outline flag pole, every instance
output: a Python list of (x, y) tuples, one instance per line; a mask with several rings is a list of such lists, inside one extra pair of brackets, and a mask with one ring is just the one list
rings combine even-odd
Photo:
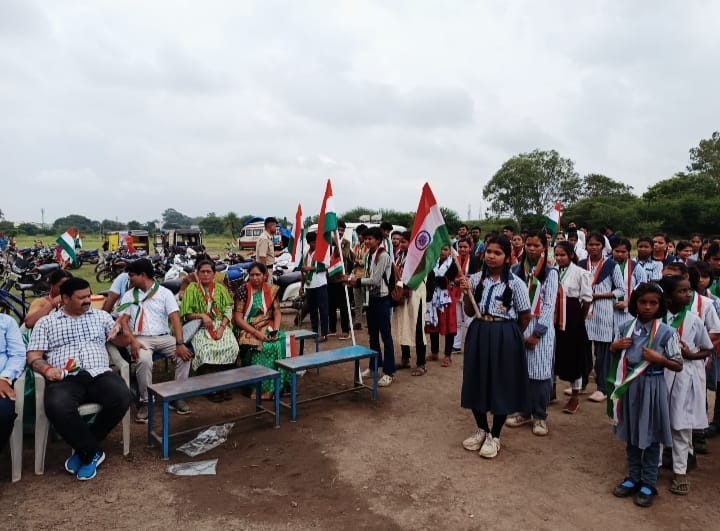
[(475, 312), (475, 317), (479, 318), (481, 315), (480, 311), (474, 296), (471, 291), (469, 281), (466, 276), (460, 265), (457, 254), (452, 253), (456, 267), (458, 268), (459, 276), (464, 279), (468, 280), (468, 287), (466, 291), (470, 299), (473, 308)]
[[(344, 257), (342, 251), (342, 239), (339, 234), (339, 230), (337, 228), (334, 233), (335, 244), (336, 250), (343, 264), (343, 277), (346, 273), (345, 270), (345, 266)], [(351, 306), (350, 304), (348, 286), (343, 283), (343, 287), (344, 291), (348, 318), (351, 321)], [(356, 339), (354, 331), (354, 327), (350, 321), (350, 330), (352, 342), (353, 346), (356, 346)]]

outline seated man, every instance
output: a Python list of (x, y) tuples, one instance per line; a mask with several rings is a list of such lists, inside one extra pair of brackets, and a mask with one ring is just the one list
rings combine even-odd
[[(127, 411), (132, 400), (132, 395), (124, 380), (110, 369), (105, 343), (114, 339), (114, 322), (108, 314), (91, 307), (91, 290), (87, 281), (79, 278), (70, 278), (60, 286), (61, 309), (41, 318), (35, 325), (28, 345), (27, 360), (31, 368), (47, 380), (44, 403), (47, 416), (57, 431), (72, 447), (75, 452), (65, 461), (65, 469), (81, 480), (89, 480), (95, 477), (97, 468), (106, 458), (101, 445), (107, 435), (120, 421)], [(100, 404), (102, 408), (92, 425), (87, 424), (78, 413), (78, 406), (88, 402)]]
[[(176, 367), (174, 380), (186, 380), (189, 375), (192, 354), (184, 344), (183, 332), (178, 305), (171, 291), (161, 285), (153, 279), (153, 266), (149, 259), (142, 259), (128, 264), (126, 269), (129, 280), (129, 289), (122, 298), (117, 310), (120, 315), (118, 322), (123, 330), (123, 335), (131, 338), (129, 345), (132, 358), (137, 361), (136, 373), (140, 403), (136, 415), (136, 422), (147, 422), (148, 414), (147, 401), (148, 385), (152, 383), (153, 352), (175, 359)], [(176, 410), (178, 414), (188, 414), (192, 410), (184, 400), (170, 402), (170, 407)], [(168, 319), (173, 324), (174, 337), (169, 334)]]
[(25, 369), (26, 362), (24, 345), (19, 328), (14, 319), (5, 314), (0, 314), (0, 452), (4, 448), (11, 435), (16, 416), (15, 411), (15, 394), (13, 388), (14, 381), (21, 376)]

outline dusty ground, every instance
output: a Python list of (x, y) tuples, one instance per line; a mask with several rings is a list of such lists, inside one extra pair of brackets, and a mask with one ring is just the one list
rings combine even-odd
[[(348, 394), (300, 406), (297, 423), (290, 423), (284, 410), (280, 429), (274, 429), (270, 415), (237, 422), (226, 444), (194, 459), (219, 458), (217, 476), (177, 477), (164, 471), (168, 464), (194, 460), (174, 450), (169, 461), (162, 461), (157, 447), (147, 448), (145, 425), (133, 424), (131, 457), (122, 457), (119, 428), (111, 434), (106, 447), (108, 458), (94, 480), (81, 484), (61, 467), (70, 450), (63, 442), (49, 443), (45, 477), (33, 476), (32, 438), (26, 438), (22, 481), (10, 485), (9, 455), (0, 460), (2, 515), (8, 527), (20, 529), (273, 529), (549, 529), (610, 529), (625, 521), (637, 529), (717, 529), (720, 467), (720, 439), (710, 440), (710, 453), (699, 458), (699, 468), (692, 473), (692, 493), (685, 499), (668, 493), (670, 472), (663, 470), (659, 484), (660, 494), (652, 510), (636, 508), (630, 500), (615, 499), (609, 491), (625, 474), (624, 446), (612, 437), (602, 406), (584, 401), (577, 415), (564, 415), (559, 404), (551, 406), (548, 438), (534, 437), (528, 427), (502, 432), (503, 449), (496, 460), (485, 460), (461, 447), (460, 442), (474, 429), (470, 414), (459, 407), (462, 356), (449, 369), (431, 361), (426, 377), (411, 377), (408, 371), (398, 371), (398, 382), (380, 391), (377, 403), (372, 402), (368, 392)], [(216, 405), (200, 397), (190, 401), (194, 413), (184, 418), (172, 415), (171, 427), (177, 429), (226, 420), (252, 410), (250, 401), (235, 394), (232, 401)], [(308, 373), (299, 383), (304, 397), (342, 388), (352, 383), (352, 363)], [(326, 349), (348, 342), (330, 341)], [(366, 335), (361, 331), (357, 342), (366, 343)], [(173, 449), (183, 440), (173, 439)], [(157, 364), (158, 379), (163, 368)]]

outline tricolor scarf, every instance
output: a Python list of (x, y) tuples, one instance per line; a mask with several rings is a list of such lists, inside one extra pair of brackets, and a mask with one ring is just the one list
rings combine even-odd
[(259, 292), (262, 292), (262, 315), (267, 315), (268, 310), (273, 306), (273, 296), (270, 287), (264, 282), (259, 290), (254, 290), (252, 286), (248, 283), (247, 286), (247, 297), (245, 305), (244, 319), (247, 323), (251, 317), (250, 313), (252, 309), (254, 295)]
[(663, 323), (668, 324), (677, 330), (679, 338), (682, 339), (682, 335), (684, 326), (684, 322), (686, 318), (688, 311), (688, 307), (684, 307), (673, 319), (672, 322), (668, 323), (667, 314), (663, 319)]
[[(628, 349), (624, 349), (618, 356), (613, 356), (612, 364), (608, 377), (608, 395), (607, 412), (614, 426), (619, 424), (620, 418), (620, 400), (627, 391), (631, 383), (645, 372), (650, 365), (649, 361), (642, 359), (638, 364), (631, 368), (629, 367), (626, 354)], [(651, 348), (661, 319), (654, 319), (650, 331), (645, 347)], [(638, 319), (636, 318), (629, 323), (624, 336), (626, 338), (631, 337), (635, 330)]]
[(564, 292), (563, 284), (562, 283), (570, 267), (571, 266), (561, 269), (559, 274), (558, 291), (558, 296), (556, 304), (555, 323), (560, 331), (566, 331), (567, 309), (567, 301)]
[(719, 298), (720, 298), (720, 279), (716, 279), (710, 288), (710, 293)]
[(140, 298), (140, 294), (141, 290), (138, 288), (133, 288), (133, 301), (119, 305), (117, 310), (119, 314), (132, 305), (138, 306), (134, 319), (134, 331), (139, 334), (142, 333), (144, 326), (144, 318), (145, 314), (143, 306), (145, 302), (154, 296), (157, 292), (160, 286), (158, 282), (154, 281), (152, 286), (145, 294), (141, 301)]
[(538, 273), (545, 267), (545, 256), (543, 253), (534, 267), (530, 264), (529, 259), (526, 258), (523, 263), (523, 270), (527, 279), (528, 290), (531, 303), (531, 312), (535, 317), (539, 317), (541, 312), (541, 294), (542, 290), (540, 281), (537, 277)]
[(703, 312), (703, 298), (700, 294), (695, 291), (692, 291), (692, 298), (690, 303), (686, 306), (685, 311), (691, 311), (697, 314), (700, 319), (704, 321)]
[(217, 319), (220, 314), (214, 302), (214, 291), (215, 283), (211, 282), (209, 287), (205, 288), (202, 284), (199, 284), (200, 292), (206, 304), (206, 310), (209, 315), (213, 318), (213, 321)]
[(630, 301), (629, 300), (632, 292), (633, 286), (633, 280), (634, 264), (631, 259), (627, 259), (622, 263), (618, 263), (620, 269), (623, 277), (623, 282), (626, 289), (626, 300)]
[(469, 273), (470, 255), (463, 256), (459, 255), (458, 256), (458, 264), (460, 267), (460, 273), (466, 277)]
[[(616, 262), (610, 258), (606, 259), (603, 258), (598, 264), (593, 275), (592, 288), (594, 293), (595, 286), (606, 278), (611, 274)], [(592, 272), (592, 262), (590, 258), (580, 261), (578, 265), (587, 269), (588, 272)], [(587, 315), (589, 319), (593, 312), (594, 300), (590, 304)]]

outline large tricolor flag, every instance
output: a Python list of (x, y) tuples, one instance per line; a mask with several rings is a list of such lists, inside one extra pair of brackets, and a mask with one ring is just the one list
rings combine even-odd
[(545, 228), (554, 236), (556, 236), (561, 226), (561, 214), (562, 210), (561, 203), (558, 201), (550, 212), (548, 212), (545, 224)]
[(337, 216), (334, 201), (333, 193), (330, 179), (328, 179), (319, 217), (318, 222), (318, 232), (314, 254), (316, 262), (322, 262), (328, 267), (331, 261), (331, 245), (333, 241), (333, 236), (337, 230)]
[(75, 249), (75, 242), (76, 234), (74, 228), (68, 228), (67, 231), (60, 236), (56, 239), (56, 243), (60, 246), (63, 256), (67, 256), (67, 259), (74, 263), (77, 261), (77, 257)]
[(288, 250), (292, 256), (293, 263), (299, 263), (301, 258), (302, 250), (302, 211), (301, 204), (298, 204), (292, 236), (289, 241), (288, 246)]
[(425, 183), (422, 190), (422, 194), (413, 225), (412, 234), (402, 278), (402, 282), (411, 289), (415, 290), (427, 276), (434, 266), (440, 254), (442, 247), (450, 244), (450, 237), (439, 207), (429, 185)]

